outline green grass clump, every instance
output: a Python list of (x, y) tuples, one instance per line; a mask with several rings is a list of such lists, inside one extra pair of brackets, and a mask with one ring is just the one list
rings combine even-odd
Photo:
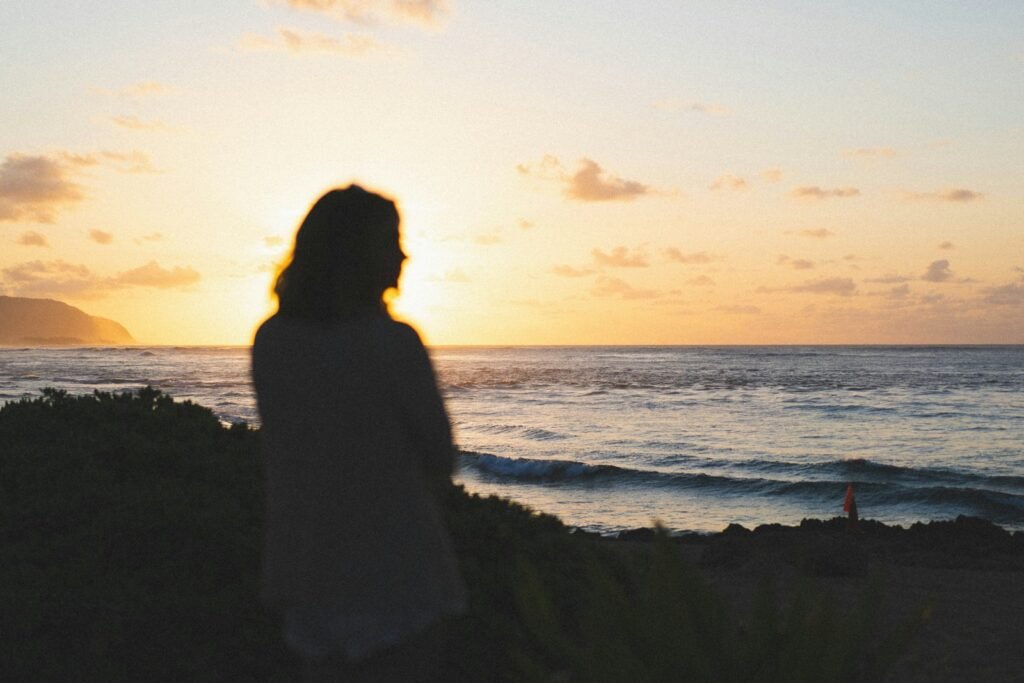
[[(258, 432), (243, 425), (225, 426), (207, 409), (148, 388), (134, 393), (73, 396), (55, 389), (0, 409), (0, 680), (210, 680), (296, 680), (299, 664), (283, 647), (276, 617), (257, 602), (263, 500)], [(445, 681), (514, 680), (633, 681), (686, 680), (871, 680), (880, 668), (824, 663), (853, 661), (870, 650), (873, 611), (851, 620), (831, 610), (828, 602), (798, 594), (786, 611), (766, 592), (750, 625), (740, 625), (664, 536), (650, 553), (611, 553), (606, 544), (571, 535), (559, 520), (498, 498), (472, 495), (453, 485), (445, 502), (449, 524), (470, 593), (470, 613), (453, 621)], [(823, 658), (807, 658), (810, 651), (826, 653)]]
[(880, 680), (897, 659), (926, 617), (925, 610), (906, 619), (889, 633), (880, 628), (880, 608), (883, 597), (881, 577), (875, 576), (850, 609), (838, 610), (832, 598), (809, 584), (800, 585), (782, 601), (767, 580), (756, 594), (752, 614), (744, 621), (737, 620), (711, 586), (684, 560), (664, 529), (659, 529), (654, 546), (635, 553), (624, 576), (616, 576), (608, 558), (595, 557), (577, 589), (580, 599), (574, 611), (567, 612), (555, 603), (547, 578), (527, 563), (517, 584), (520, 610), (537, 643), (545, 644), (550, 666), (546, 672), (528, 670), (533, 680), (565, 680), (598, 682), (649, 681), (820, 683)]

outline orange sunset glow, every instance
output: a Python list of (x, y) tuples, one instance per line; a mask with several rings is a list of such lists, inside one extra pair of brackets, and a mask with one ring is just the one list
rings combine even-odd
[(397, 199), (408, 260), (393, 313), (415, 324), (431, 344), (564, 344), (1023, 343), (1024, 339), (1024, 196), (1020, 189), (1024, 148), (1023, 13), (1019, 4), (789, 3), (554, 3), (548, 2), (231, 0), (183, 10), (177, 2), (83, 8), (16, 0), (0, 5), (0, 88), (0, 295), (57, 299), (121, 323), (144, 344), (248, 344), (258, 323), (274, 310), (271, 283), (306, 209), (325, 189), (356, 182)]

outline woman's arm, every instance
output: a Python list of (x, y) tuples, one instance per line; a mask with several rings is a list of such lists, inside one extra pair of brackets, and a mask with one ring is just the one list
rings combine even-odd
[(416, 451), (421, 457), (424, 474), (428, 481), (440, 490), (450, 481), (454, 464), (454, 450), (449, 419), (437, 386), (435, 375), (430, 360), (417, 332), (408, 325), (398, 324), (399, 342), (395, 348), (396, 389), (400, 418), (406, 426)]

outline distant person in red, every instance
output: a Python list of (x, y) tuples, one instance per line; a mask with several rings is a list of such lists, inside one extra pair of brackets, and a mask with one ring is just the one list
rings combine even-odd
[(394, 202), (354, 185), (329, 192), (316, 202), (298, 230), (291, 260), (276, 281), (279, 311), (260, 326), (253, 344), (253, 375), (262, 424), (261, 439), (265, 464), (266, 522), (262, 578), (262, 599), (283, 614), (285, 642), (304, 660), (306, 680), (432, 681), (443, 652), (439, 626), (445, 616), (465, 610), (465, 590), (439, 507), (439, 497), (448, 485), (454, 464), (450, 425), (427, 353), (414, 329), (391, 318), (382, 299), (386, 290), (396, 287), (405, 256), (399, 243), (399, 218)]

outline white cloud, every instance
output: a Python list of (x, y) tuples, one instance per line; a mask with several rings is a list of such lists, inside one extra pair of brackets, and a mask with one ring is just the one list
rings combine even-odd
[(757, 291), (761, 293), (768, 293), (780, 291), (785, 291), (803, 293), (826, 294), (845, 296), (852, 296), (856, 291), (856, 285), (852, 279), (848, 278), (833, 277), (807, 281), (803, 284), (781, 288), (774, 288), (760, 287)]
[(122, 115), (110, 117), (111, 122), (120, 127), (137, 131), (170, 131), (171, 127), (159, 120), (143, 120), (131, 115)]
[(931, 262), (921, 278), (923, 280), (933, 282), (946, 282), (951, 280), (954, 276), (950, 268), (950, 264), (948, 260), (943, 259)]
[(834, 236), (837, 234), (830, 230), (823, 228), (819, 228), (817, 229), (806, 229), (800, 230), (798, 234), (801, 236), (819, 239), (823, 239)]
[(652, 193), (651, 187), (634, 180), (629, 180), (608, 174), (600, 165), (588, 158), (581, 159), (579, 169), (571, 175), (564, 168), (558, 158), (552, 155), (545, 155), (538, 165), (517, 164), (516, 169), (522, 175), (533, 176), (546, 180), (559, 180), (563, 185), (563, 194), (573, 199), (590, 202), (609, 201), (631, 201), (638, 197)]
[(1024, 306), (1024, 285), (1017, 283), (1011, 283), (1006, 285), (987, 288), (984, 291), (983, 302), (1001, 306)]
[(26, 220), (43, 223), (53, 223), (59, 211), (84, 199), (85, 195), (81, 188), (73, 179), (75, 165), (60, 157), (35, 156), (11, 153), (0, 165), (0, 221), (21, 221)]
[(440, 282), (454, 284), (463, 284), (471, 281), (470, 277), (460, 268), (447, 270), (443, 275), (439, 276), (435, 275), (428, 277), (428, 280), (434, 282)]
[(164, 95), (176, 93), (177, 89), (170, 85), (156, 81), (151, 80), (138, 82), (117, 90), (106, 88), (92, 88), (93, 91), (100, 94), (132, 99), (136, 99), (160, 95)]
[(112, 242), (114, 237), (111, 233), (96, 229), (91, 229), (88, 234), (89, 239), (101, 245), (107, 245)]
[(473, 237), (473, 243), (484, 246), (490, 246), (498, 244), (502, 242), (502, 238), (500, 234), (496, 232), (478, 234)]
[(799, 259), (794, 259), (786, 255), (779, 255), (776, 260), (776, 264), (787, 266), (797, 270), (804, 270), (813, 269), (815, 266), (814, 262), (807, 259), (797, 258)]
[(654, 107), (663, 111), (680, 112), (689, 112), (705, 114), (716, 116), (727, 116), (730, 112), (729, 108), (720, 104), (674, 99), (665, 99), (654, 102)]
[(874, 147), (868, 148), (847, 149), (842, 152), (843, 156), (850, 158), (890, 158), (896, 156), (897, 152), (893, 148), (887, 147)]
[(608, 254), (598, 249), (592, 249), (592, 255), (595, 263), (601, 266), (616, 267), (648, 267), (649, 263), (648, 258), (646, 253), (639, 249), (631, 250), (624, 246), (616, 246)]
[(790, 191), (790, 196), (800, 199), (813, 199), (815, 200), (833, 198), (844, 198), (855, 197), (861, 193), (857, 188), (850, 187), (830, 188), (822, 188), (818, 186), (799, 186)]
[(121, 273), (109, 280), (109, 284), (114, 287), (129, 286), (140, 286), (164, 289), (184, 287), (194, 284), (200, 280), (200, 274), (191, 267), (175, 267), (167, 270), (154, 261), (150, 261), (144, 265)]
[(717, 258), (703, 251), (697, 252), (686, 253), (675, 247), (669, 247), (663, 250), (664, 255), (671, 261), (687, 264), (703, 264), (711, 262)]
[(728, 189), (734, 191), (741, 191), (749, 188), (749, 184), (744, 178), (729, 174), (724, 174), (716, 179), (709, 185), (709, 189), (713, 190)]
[(319, 54), (334, 55), (355, 58), (364, 57), (371, 54), (394, 52), (391, 48), (384, 45), (371, 36), (350, 33), (338, 38), (322, 33), (286, 27), (277, 27), (275, 37), (267, 37), (251, 34), (244, 35), (240, 42), (241, 49), (257, 51), (282, 51), (294, 54)]
[(972, 190), (963, 188), (949, 188), (932, 192), (916, 192), (904, 191), (902, 194), (905, 199), (913, 201), (930, 201), (952, 203), (965, 203), (982, 200), (985, 194)]
[(370, 25), (391, 21), (412, 22), (427, 26), (435, 26), (442, 22), (450, 12), (448, 0), (273, 0), (275, 4), (286, 5), (291, 9), (321, 14), (339, 21)]
[(643, 299), (649, 299), (658, 297), (659, 295), (656, 291), (647, 289), (636, 289), (623, 280), (618, 278), (603, 276), (599, 276), (596, 281), (595, 287), (591, 291), (594, 296), (603, 297), (617, 297), (628, 300)]
[(36, 261), (26, 262), (5, 268), (0, 273), (2, 284), (15, 295), (30, 296), (64, 296), (76, 298), (95, 298), (104, 296), (111, 291), (133, 287), (149, 287), (163, 289), (182, 288), (199, 282), (200, 274), (190, 267), (175, 267), (167, 270), (154, 261), (109, 277), (97, 275), (84, 265), (68, 263), (62, 260), (46, 261)]
[(48, 247), (50, 246), (47, 238), (40, 233), (32, 231), (28, 231), (19, 236), (16, 243), (22, 246), (33, 246)]
[(650, 187), (634, 180), (629, 180), (609, 175), (594, 161), (584, 158), (581, 162), (581, 168), (570, 178), (564, 191), (567, 196), (583, 201), (604, 201), (617, 200), (630, 201), (651, 191)]
[(902, 275), (894, 274), (886, 274), (886, 275), (874, 278), (865, 279), (864, 281), (869, 283), (884, 284), (890, 284), (905, 283), (913, 280), (914, 278)]

